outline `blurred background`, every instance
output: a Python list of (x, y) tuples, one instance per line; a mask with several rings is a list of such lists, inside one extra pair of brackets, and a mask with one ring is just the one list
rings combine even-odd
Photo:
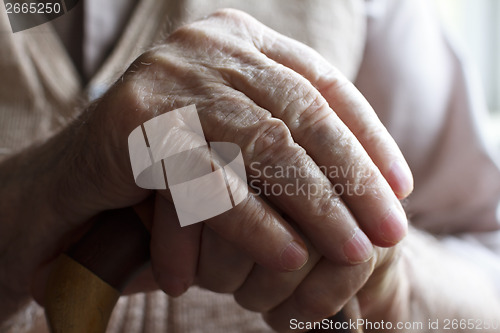
[(475, 65), (481, 77), (483, 87), (490, 112), (490, 119), (486, 122), (488, 134), (500, 148), (500, 0), (437, 0), (438, 8), (445, 28), (449, 33), (454, 41), (459, 45), (466, 55)]

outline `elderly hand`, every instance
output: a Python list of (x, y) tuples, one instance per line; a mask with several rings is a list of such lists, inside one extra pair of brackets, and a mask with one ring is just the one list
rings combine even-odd
[[(138, 188), (134, 181), (128, 155), (127, 138), (133, 129), (159, 114), (192, 104), (196, 104), (207, 141), (232, 141), (241, 147), (249, 176), (274, 186), (295, 185), (297, 195), (269, 195), (268, 200), (296, 221), (298, 229), (304, 233), (321, 255), (332, 263), (346, 265), (367, 262), (373, 255), (372, 243), (379, 246), (392, 246), (403, 238), (407, 231), (406, 218), (398, 199), (408, 194), (412, 188), (411, 174), (399, 150), (368, 104), (353, 85), (313, 50), (271, 30), (247, 15), (233, 10), (222, 10), (202, 20), (178, 29), (164, 43), (145, 53), (134, 63), (115, 86), (68, 128), (41, 146), (14, 157), (0, 166), (5, 176), (10, 170), (13, 176), (2, 179), (1, 198), (9, 198), (1, 207), (2, 220), (10, 221), (0, 226), (0, 265), (6, 274), (0, 275), (0, 291), (13, 298), (26, 295), (34, 272), (52, 260), (83, 227), (90, 217), (104, 210), (133, 205), (145, 199), (151, 191)], [(251, 195), (230, 211), (206, 221), (207, 226), (264, 267), (280, 271), (297, 270), (307, 262), (307, 250), (297, 232), (267, 203), (257, 196)], [(194, 280), (202, 224), (193, 225), (175, 233), (175, 221), (162, 218), (171, 208), (168, 191), (160, 191), (152, 233), (152, 258), (159, 285), (172, 295), (182, 292)], [(298, 170), (293, 179), (265, 171), (285, 167)], [(321, 167), (333, 167), (341, 172), (323, 174)], [(306, 195), (299, 191), (301, 187), (316, 189)], [(349, 188), (362, 189), (354, 195), (347, 193)], [(36, 171), (41, 176), (36, 180), (29, 181)], [(21, 209), (32, 201), (31, 210)], [(172, 253), (183, 254), (173, 258)]]
[(375, 247), (374, 255), (368, 262), (357, 265), (347, 265), (331, 262), (320, 255), (311, 243), (307, 243), (310, 257), (306, 265), (299, 270), (292, 272), (276, 272), (256, 264), (246, 255), (224, 240), (209, 228), (204, 228), (196, 281), (199, 286), (220, 293), (231, 293), (242, 307), (262, 314), (265, 321), (275, 330), (281, 332), (301, 332), (310, 330), (312, 323), (332, 316), (342, 309), (351, 298), (357, 296), (361, 309), (361, 319), (377, 323), (391, 321), (395, 323), (401, 321), (408, 306), (408, 292), (403, 289), (407, 278), (401, 265), (398, 246), (386, 249)]
[[(387, 323), (384, 327), (409, 322), (407, 310), (410, 306), (410, 291), (408, 281), (411, 279), (401, 252), (406, 242), (390, 248), (375, 247), (373, 257), (367, 262), (356, 265), (348, 265), (332, 262), (322, 257), (310, 242), (306, 242), (310, 256), (308, 262), (298, 270), (290, 272), (279, 272), (256, 264), (254, 260), (209, 228), (204, 228), (201, 234), (196, 275), (193, 284), (217, 293), (232, 294), (237, 302), (245, 309), (260, 313), (265, 321), (277, 332), (308, 332), (314, 322), (320, 322), (324, 325), (323, 319), (332, 317), (345, 307), (347, 303), (355, 296), (360, 306), (360, 317), (348, 318), (355, 320), (358, 325), (362, 325), (358, 320), (364, 320), (372, 323), (372, 327), (382, 322)], [(147, 268), (127, 287), (126, 294), (150, 290), (156, 290), (158, 286), (151, 270)], [(175, 220), (175, 208), (168, 202), (163, 202), (170, 210), (162, 209), (162, 213), (168, 212), (168, 215), (157, 216), (164, 220)], [(344, 328), (351, 323), (336, 323), (328, 319), (328, 327)], [(182, 233), (187, 231), (176, 225), (177, 232)], [(364, 327), (365, 332), (380, 331)], [(285, 220), (293, 225), (293, 221), (285, 216)], [(174, 256), (179, 254), (174, 252), (168, 254)]]
[[(171, 35), (166, 44), (148, 54), (132, 67), (139, 71), (126, 77), (133, 90), (147, 79), (164, 77), (162, 73), (170, 73), (162, 80), (156, 79), (153, 91), (142, 92), (143, 99), (154, 105), (154, 99), (160, 99), (162, 108), (169, 110), (192, 103), (196, 103), (208, 141), (233, 141), (242, 148), (250, 184), (276, 186), (282, 189), (292, 184), (292, 195), (268, 195), (267, 200), (297, 221), (297, 228), (306, 235), (323, 256), (334, 263), (353, 264), (365, 262), (372, 257), (372, 242), (379, 246), (393, 246), (406, 234), (406, 218), (398, 200), (413, 190), (411, 174), (399, 150), (368, 104), (355, 87), (319, 55), (306, 46), (276, 33), (245, 14), (231, 10), (225, 10), (198, 22), (185, 26)], [(230, 211), (208, 221), (210, 228), (255, 258), (257, 263), (269, 268), (288, 270), (300, 267), (304, 262), (297, 259), (294, 266), (279, 261), (293, 257), (284, 250), (287, 245), (278, 234), (286, 230), (292, 234), (286, 223), (259, 198), (250, 196), (247, 201)], [(159, 196), (152, 236), (153, 267), (158, 281), (163, 290), (172, 295), (180, 294), (193, 282), (196, 270), (201, 224), (178, 229), (177, 224), (165, 222), (176, 217), (169, 211), (165, 196)], [(314, 188), (315, 192), (301, 193), (299, 187)], [(175, 101), (165, 93), (176, 92)]]

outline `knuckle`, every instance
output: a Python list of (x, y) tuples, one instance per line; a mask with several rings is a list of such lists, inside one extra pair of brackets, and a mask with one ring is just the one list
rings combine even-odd
[(188, 23), (190, 24), (186, 24), (182, 25), (173, 31), (169, 36), (169, 38), (176, 39), (180, 37), (190, 36), (196, 29), (194, 27), (194, 23)]
[[(340, 123), (334, 127), (330, 127), (329, 136), (332, 143), (330, 147), (333, 154), (337, 159), (335, 164), (339, 167), (358, 172), (362, 172), (364, 170), (357, 167), (363, 167), (367, 165), (366, 163), (370, 160), (365, 150), (356, 138), (344, 124)], [(340, 178), (351, 177), (351, 173), (346, 171), (346, 175), (341, 175)], [(321, 138), (322, 131), (314, 131), (315, 135)]]
[(290, 112), (292, 110), (297, 110), (294, 121), (295, 125), (313, 130), (317, 127), (322, 125), (325, 119), (332, 114), (330, 110), (329, 105), (325, 99), (314, 89), (312, 88), (303, 94), (303, 96), (295, 101), (298, 105), (291, 107), (292, 105), (287, 106), (286, 112)]
[(372, 121), (368, 124), (362, 127), (359, 131), (357, 135), (364, 144), (368, 147), (372, 147), (377, 148), (381, 147), (386, 144), (387, 140), (386, 139), (388, 134), (387, 131), (378, 121), (376, 123)]
[(202, 46), (207, 45), (207, 41), (212, 41), (216, 38), (216, 34), (212, 33), (210, 29), (206, 26), (204, 22), (198, 21), (181, 26), (175, 30), (168, 36), (167, 41), (169, 43), (176, 43), (182, 45), (181, 48)]
[(343, 89), (348, 86), (353, 84), (335, 67), (331, 67), (316, 79), (316, 86), (320, 92), (325, 92), (339, 90)]
[(216, 86), (211, 89), (209, 98), (204, 101), (206, 106), (200, 114), (200, 116), (207, 124), (207, 137), (213, 141), (228, 141), (238, 143), (243, 149), (245, 142), (250, 142), (251, 135), (241, 135), (242, 131), (251, 131), (260, 120), (266, 117), (267, 111), (256, 109), (249, 105), (239, 92), (235, 91), (229, 91)]
[(209, 21), (214, 21), (223, 27), (225, 32), (228, 32), (232, 35), (247, 41), (255, 41), (262, 31), (263, 25), (250, 15), (240, 10), (228, 8), (224, 8), (216, 11), (208, 17)]
[[(337, 150), (337, 155), (341, 156), (345, 155), (345, 152), (355, 151), (361, 147), (357, 147), (358, 142), (351, 132), (347, 126), (342, 123), (340, 123), (330, 130), (330, 135), (334, 143)], [(322, 131), (315, 131), (321, 136)]]
[(352, 181), (353, 183), (352, 185), (354, 189), (358, 188), (364, 190), (361, 192), (366, 193), (375, 191), (379, 191), (381, 187), (381, 174), (375, 166), (371, 167), (372, 162), (367, 155), (365, 158), (361, 157), (360, 160), (365, 162), (359, 162), (355, 167), (354, 177)]
[(332, 211), (340, 210), (340, 206), (342, 205), (342, 201), (338, 195), (334, 192), (329, 192), (328, 195), (320, 195), (313, 198), (312, 197), (310, 201), (313, 208), (312, 208), (316, 215), (320, 217), (326, 217), (332, 214)]
[(269, 118), (256, 124), (258, 127), (258, 131), (254, 136), (249, 138), (249, 142), (245, 143), (244, 147), (251, 157), (251, 161), (258, 161), (265, 164), (278, 160), (285, 154), (289, 154), (291, 149), (297, 149), (296, 145), (293, 140), (290, 132), (287, 126), (282, 120), (274, 118)]
[(329, 105), (325, 99), (318, 93), (314, 92), (312, 98), (308, 100), (308, 104), (305, 106), (304, 110), (301, 114), (299, 119), (299, 123), (303, 124), (309, 127), (314, 128), (317, 126), (321, 126), (326, 118), (332, 114), (330, 110)]
[[(326, 100), (313, 88), (309, 89), (287, 105), (283, 112), (283, 116), (289, 119), (290, 126), (297, 140), (306, 144), (310, 143), (314, 144), (318, 142), (324, 141), (325, 133), (329, 135), (332, 131), (332, 122), (328, 120), (335, 115)], [(339, 136), (343, 135), (339, 129), (333, 133)]]
[(153, 48), (146, 51), (139, 56), (134, 62), (134, 64), (138, 65), (139, 64), (144, 64), (155, 63), (158, 59), (159, 52), (158, 52), (161, 47), (156, 47), (158, 48)]
[(323, 290), (316, 288), (313, 290), (308, 289), (307, 291), (301, 290), (297, 291), (295, 295), (295, 302), (297, 307), (297, 311), (306, 318), (310, 318), (311, 320), (322, 319), (334, 314), (340, 310), (340, 306), (336, 304), (332, 298)]
[[(132, 89), (139, 91), (148, 91), (148, 88), (160, 87), (166, 84), (169, 84), (167, 78), (171, 78), (178, 71), (186, 69), (186, 63), (179, 57), (168, 51), (166, 47), (162, 46), (158, 46), (145, 52), (136, 59), (130, 66), (122, 79), (121, 83), (126, 82), (129, 80), (133, 85)], [(155, 84), (161, 82), (163, 85)]]
[(147, 73), (135, 74), (134, 77), (123, 81), (113, 91), (112, 97), (113, 101), (117, 98), (117, 105), (122, 105), (127, 108), (124, 110), (120, 110), (120, 112), (127, 112), (127, 114), (134, 114), (145, 111), (150, 109), (151, 100), (153, 96), (153, 91), (151, 91), (149, 83), (150, 79)]
[(209, 16), (212, 17), (226, 19), (236, 21), (247, 20), (249, 15), (239, 10), (231, 8), (223, 8), (217, 10), (212, 14)]

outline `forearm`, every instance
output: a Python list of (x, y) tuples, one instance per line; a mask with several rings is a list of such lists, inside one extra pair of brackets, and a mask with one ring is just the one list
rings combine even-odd
[[(379, 297), (385, 301), (385, 306), (380, 306), (375, 309), (370, 309), (369, 319), (375, 322), (388, 321), (394, 324), (403, 323), (415, 327), (414, 331), (445, 332), (469, 332), (477, 329), (483, 332), (497, 332), (499, 327), (488, 329), (488, 324), (499, 325), (500, 301), (494, 286), (487, 273), (470, 261), (460, 257), (444, 246), (435, 238), (421, 231), (412, 230), (401, 245), (400, 255), (395, 266), (396, 273), (392, 275), (387, 275), (386, 280), (377, 291), (377, 295), (364, 295), (370, 297)], [(413, 330), (402, 329), (406, 332)]]
[(0, 322), (6, 319), (28, 300), (32, 276), (37, 264), (41, 264), (49, 252), (55, 252), (55, 244), (50, 245), (50, 240), (55, 238), (57, 233), (65, 231), (55, 224), (59, 223), (54, 210), (53, 194), (54, 184), (53, 174), (57, 163), (61, 158), (63, 147), (50, 141), (21, 152), (5, 160), (0, 163)]

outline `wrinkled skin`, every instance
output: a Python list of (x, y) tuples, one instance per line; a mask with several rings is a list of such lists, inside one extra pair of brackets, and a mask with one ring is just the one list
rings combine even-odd
[[(201, 223), (180, 229), (168, 190), (157, 192), (151, 233), (152, 272), (156, 282), (152, 285), (136, 284), (133, 290), (158, 286), (171, 295), (179, 295), (194, 283), (215, 291), (234, 293), (237, 301), (246, 308), (264, 313), (268, 324), (279, 330), (286, 330), (289, 319), (316, 320), (334, 314), (368, 282), (364, 294), (377, 295), (396, 275), (395, 246), (407, 233), (406, 217), (398, 199), (406, 197), (412, 191), (412, 177), (402, 154), (367, 102), (349, 81), (317, 53), (306, 46), (276, 33), (245, 14), (232, 10), (222, 10), (202, 20), (177, 29), (164, 43), (140, 56), (104, 97), (88, 108), (78, 120), (50, 140), (3, 163), (2, 170), (19, 170), (5, 182), (4, 191), (10, 191), (10, 205), (14, 206), (26, 198), (26, 189), (39, 200), (28, 210), (4, 213), (6, 220), (15, 222), (2, 225), (0, 232), (1, 265), (12, 273), (0, 276), (1, 288), (15, 303), (32, 292), (40, 302), (46, 275), (52, 259), (85, 230), (88, 219), (104, 210), (133, 205), (147, 198), (152, 192), (137, 187), (132, 177), (126, 138), (133, 129), (157, 115), (191, 104), (196, 105), (207, 141), (232, 141), (241, 147), (249, 176), (264, 178), (259, 171), (266, 167), (290, 166), (303, 171), (298, 178), (265, 177), (266, 182), (283, 186), (291, 182), (315, 186), (318, 190), (307, 199), (302, 194), (271, 196), (265, 199), (251, 195), (232, 210)], [(24, 172), (29, 173), (31, 161), (37, 161), (41, 174), (36, 185), (21, 181)], [(355, 184), (364, 190), (362, 195), (337, 195), (334, 186), (345, 186)], [(362, 304), (363, 310), (390, 303), (391, 292)], [(330, 178), (321, 171), (320, 166), (358, 171)], [(23, 244), (5, 240), (23, 239)]]

